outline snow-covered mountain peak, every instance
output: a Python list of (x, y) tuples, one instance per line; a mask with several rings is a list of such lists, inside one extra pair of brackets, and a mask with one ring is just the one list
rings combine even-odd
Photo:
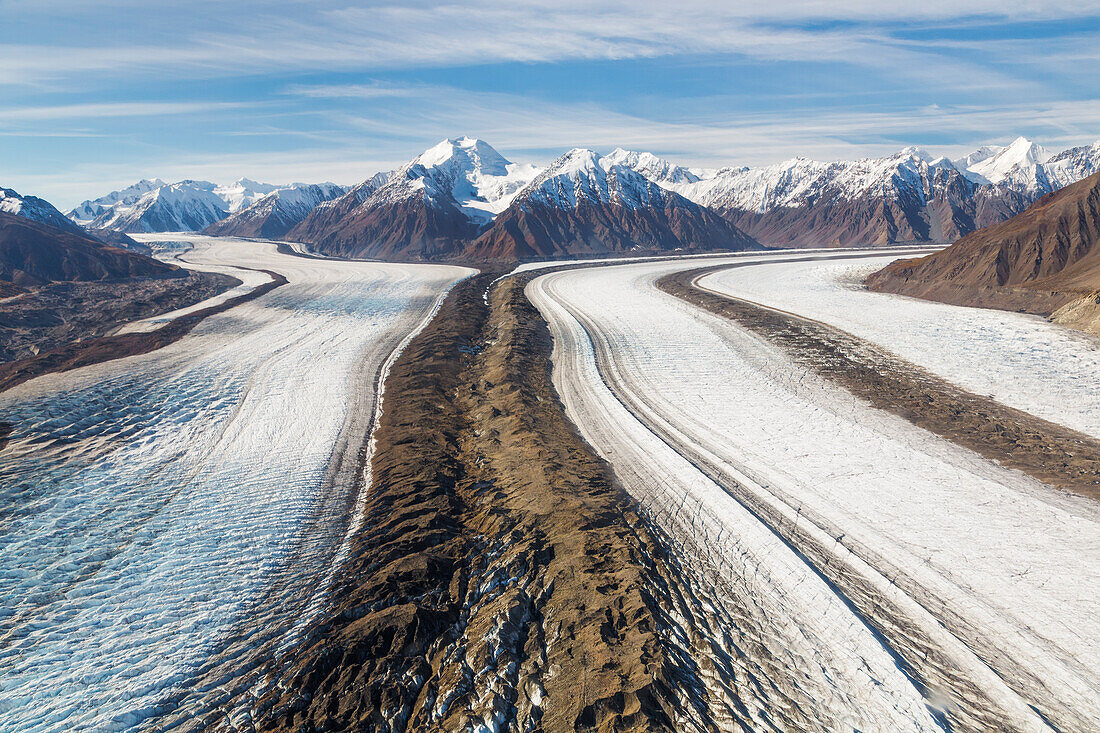
[(85, 201), (66, 214), (72, 219), (80, 223), (88, 223), (103, 215), (106, 210), (117, 205), (132, 205), (142, 196), (158, 188), (169, 184), (159, 178), (143, 179), (123, 189), (114, 191), (96, 199)]
[(986, 145), (980, 147), (966, 156), (954, 161), (957, 167), (961, 170), (966, 170), (975, 165), (991, 158), (1005, 148), (1003, 146), (991, 145)]
[(678, 165), (648, 152), (638, 152), (617, 148), (604, 158), (616, 165), (623, 165), (642, 174), (650, 180), (662, 185), (671, 184), (693, 183), (701, 180), (700, 172)]
[(575, 148), (562, 155), (518, 194), (517, 198), (524, 206), (534, 202), (559, 209), (577, 209), (583, 204), (597, 205), (614, 204), (633, 209), (654, 205), (677, 196), (633, 169), (588, 149)]
[(229, 212), (230, 203), (220, 196), (226, 189), (208, 181), (185, 180), (155, 187), (134, 200), (127, 197), (112, 205), (104, 208), (91, 224), (93, 228), (112, 229), (129, 232), (197, 231), (225, 217)]
[(554, 176), (558, 175), (585, 172), (593, 172), (602, 168), (606, 169), (611, 167), (612, 163), (608, 161), (601, 166), (601, 156), (591, 149), (575, 148), (568, 151), (560, 157), (547, 169), (547, 173)]
[(260, 198), (284, 186), (261, 183), (243, 177), (231, 184), (215, 187), (214, 192), (227, 204), (229, 212), (234, 212), (249, 206)]
[(899, 151), (898, 156), (900, 157), (923, 161), (931, 164), (934, 159), (932, 155), (922, 147), (916, 146), (908, 146)]
[(969, 178), (980, 184), (1002, 184), (1031, 193), (1042, 191), (1046, 186), (1046, 180), (1040, 167), (1051, 158), (1050, 153), (1043, 147), (1021, 135), (1005, 147), (991, 146), (984, 146), (960, 161), (959, 167), (967, 172)]
[(464, 136), (459, 138), (446, 139), (419, 155), (412, 163), (428, 168), (448, 168), (456, 172), (463, 171), (470, 173), (479, 173), (483, 175), (506, 175), (510, 162), (506, 159), (490, 145), (479, 139)]
[(1076, 147), (1064, 151), (1050, 158), (1043, 166), (1048, 181), (1052, 190), (1063, 187), (1095, 173), (1100, 171), (1100, 140), (1090, 145)]
[(0, 212), (10, 214), (76, 233), (84, 234), (83, 230), (45, 200), (35, 196), (24, 196), (13, 190), (0, 187)]
[(468, 219), (479, 226), (486, 224), (507, 207), (516, 193), (541, 171), (534, 165), (511, 163), (485, 141), (469, 137), (460, 137), (442, 141), (416, 157), (391, 177), (363, 205), (370, 206), (421, 195), (433, 206), (456, 205)]

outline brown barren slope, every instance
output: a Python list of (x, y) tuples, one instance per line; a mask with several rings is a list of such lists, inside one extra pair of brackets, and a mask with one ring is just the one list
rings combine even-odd
[(140, 277), (167, 277), (182, 276), (187, 274), (179, 268), (137, 253), (106, 244), (94, 238), (63, 230), (18, 216), (0, 212), (0, 279), (25, 287), (60, 281), (94, 281)]
[(448, 204), (432, 206), (421, 195), (394, 200), (368, 201), (338, 217), (336, 207), (327, 207), (315, 215), (309, 216), (282, 238), (288, 241), (300, 241), (312, 245), (314, 250), (332, 256), (354, 258), (380, 258), (394, 260), (416, 260), (447, 259), (460, 252), (465, 243), (476, 235), (476, 229), (459, 210)]
[(868, 277), (867, 284), (871, 289), (958, 304), (1020, 311), (1049, 316), (1065, 306), (1083, 307), (1091, 299), (1095, 306), (1100, 285), (1100, 174), (1096, 174), (1041, 199), (1022, 213), (1004, 222), (972, 233), (941, 252), (918, 259), (898, 261)]

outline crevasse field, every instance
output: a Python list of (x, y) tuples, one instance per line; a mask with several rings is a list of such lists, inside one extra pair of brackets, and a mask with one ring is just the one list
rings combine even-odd
[[(1100, 629), (1094, 621), (1100, 613), (1100, 514), (1093, 503), (1046, 487), (869, 406), (797, 365), (761, 337), (655, 289), (655, 279), (699, 263), (663, 262), (557, 272), (533, 280), (527, 291), (552, 326), (556, 383), (571, 417), (682, 554), (699, 587), (713, 587), (713, 614), (736, 622), (714, 631), (708, 642), (738, 673), (712, 679), (714, 696), (733, 683), (745, 709), (730, 712), (751, 727), (766, 727), (797, 707), (827, 729), (938, 730), (944, 709), (975, 727), (1084, 730), (1100, 719)], [(845, 327), (846, 296), (801, 299), (784, 288), (833, 293), (833, 275), (872, 265), (834, 262), (746, 265), (746, 258), (729, 258), (740, 269), (712, 277), (723, 288)], [(890, 323), (900, 309), (916, 333), (945, 328), (942, 307), (885, 296), (874, 302), (886, 325), (872, 339), (894, 347)], [(978, 329), (992, 355), (1043, 342), (1049, 324), (1030, 317), (994, 314), (1007, 327)], [(973, 384), (978, 365), (943, 353), (949, 340), (927, 340), (925, 363), (962, 384)], [(1072, 421), (1077, 405), (1062, 413), (1050, 393), (1027, 404), (1060, 420)], [(1000, 386), (1013, 395), (1021, 391), (1011, 371)], [(1100, 372), (1078, 375), (1100, 394)]]
[(269, 277), (240, 267), (277, 271), (290, 282), (261, 298), (206, 320), (181, 341), (156, 352), (33, 380), (0, 396), (0, 410), (16, 427), (0, 465), (0, 634), (0, 731), (128, 730), (158, 716), (192, 714), (256, 665), (250, 655), (265, 646), (275, 655), (324, 603), (325, 586), (352, 514), (355, 456), (373, 413), (379, 376), (388, 358), (431, 314), (449, 286), (471, 271), (442, 266), (331, 262), (279, 254), (273, 244), (192, 237), (189, 251), (169, 250), (192, 266), (238, 274), (248, 290)]

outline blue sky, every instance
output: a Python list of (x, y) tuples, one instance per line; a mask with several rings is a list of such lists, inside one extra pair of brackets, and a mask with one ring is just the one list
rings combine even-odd
[(752, 4), (686, 0), (624, 3), (545, 0), (501, 2), (310, 2), (299, 0), (152, 2), (145, 0), (0, 0), (0, 185), (46, 197), (63, 208), (144, 177), (357, 182), (376, 171), (396, 166), (442, 138), (467, 134), (485, 139), (513, 160), (547, 162), (569, 147), (644, 149), (695, 165), (764, 164), (798, 155), (829, 159), (883, 154), (913, 143), (950, 156), (1023, 134), (1055, 150), (1100, 139), (1100, 0), (1074, 2), (929, 0), (922, 2), (783, 0)]

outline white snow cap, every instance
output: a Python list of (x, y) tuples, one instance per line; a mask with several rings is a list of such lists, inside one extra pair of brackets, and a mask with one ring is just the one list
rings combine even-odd
[(969, 172), (971, 178), (981, 183), (991, 183), (996, 184), (1018, 182), (1029, 188), (1035, 183), (1037, 167), (1047, 162), (1052, 157), (1045, 148), (1020, 135), (1005, 147), (993, 146), (984, 146), (957, 162), (958, 166)]
[(510, 162), (491, 146), (479, 139), (465, 136), (459, 138), (445, 139), (415, 158), (413, 162), (426, 168), (441, 167), (448, 162), (469, 169), (477, 169), (484, 175), (506, 175)]

